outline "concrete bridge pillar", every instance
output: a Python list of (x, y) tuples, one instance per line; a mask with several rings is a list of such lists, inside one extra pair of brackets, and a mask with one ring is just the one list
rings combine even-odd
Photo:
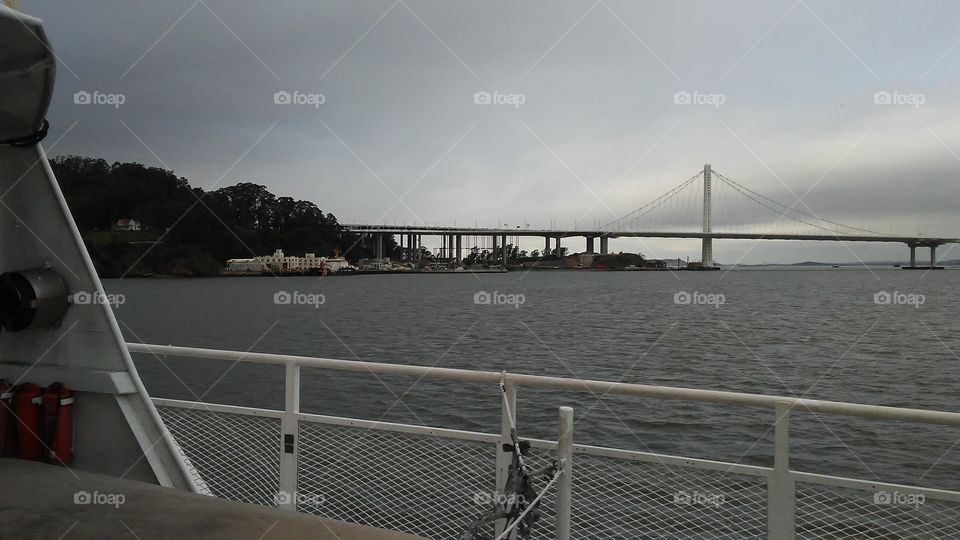
[(600, 239), (600, 254), (609, 254), (609, 236), (602, 236)]
[(496, 262), (498, 255), (498, 238), (495, 234), (492, 238), (491, 259)]
[(936, 250), (937, 246), (935, 244), (931, 244), (930, 247), (930, 267), (931, 269), (936, 267)]
[(562, 236), (557, 236), (556, 239), (556, 254), (559, 258), (561, 255), (561, 246)]
[(584, 238), (586, 238), (586, 252), (591, 253), (595, 252), (594, 251), (594, 237), (590, 236)]
[(549, 256), (551, 251), (551, 240), (549, 236), (544, 236), (545, 244), (543, 256)]
[(915, 269), (916, 265), (916, 247), (918, 247), (914, 244), (908, 244), (910, 251), (910, 267)]
[(378, 232), (375, 236), (375, 254), (377, 259), (383, 259), (383, 234)]
[(505, 267), (509, 259), (508, 258), (507, 236), (503, 235), (501, 239), (502, 243), (501, 249), (502, 251), (501, 258)]
[(462, 260), (462, 235), (456, 235), (455, 248), (456, 246), (455, 262), (458, 263)]

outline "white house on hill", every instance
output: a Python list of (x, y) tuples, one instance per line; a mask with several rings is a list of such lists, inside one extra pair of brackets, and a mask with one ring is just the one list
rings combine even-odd
[(123, 219), (119, 219), (111, 226), (111, 230), (118, 231), (140, 231), (142, 228), (140, 223), (134, 219), (130, 218)]

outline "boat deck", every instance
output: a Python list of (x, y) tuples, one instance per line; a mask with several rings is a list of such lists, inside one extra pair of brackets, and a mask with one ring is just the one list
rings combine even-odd
[(265, 538), (307, 538), (327, 540), (412, 540), (420, 537), (296, 513), (190, 493), (145, 483), (108, 477), (25, 460), (0, 459), (0, 475), (6, 488), (0, 496), (0, 539), (29, 538)]

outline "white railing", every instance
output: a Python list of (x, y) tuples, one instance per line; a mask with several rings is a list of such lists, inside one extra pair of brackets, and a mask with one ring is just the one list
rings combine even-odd
[[(485, 509), (473, 503), (477, 493), (503, 489), (509, 457), (501, 448), (517, 415), (516, 392), (521, 387), (687, 401), (770, 409), (775, 432), (772, 468), (577, 444), (560, 429), (559, 441), (532, 440), (534, 462), (542, 464), (560, 456), (569, 472), (544, 499), (538, 537), (583, 538), (843, 538), (873, 532), (871, 537), (938, 538), (960, 535), (960, 492), (800, 472), (790, 469), (790, 414), (807, 412), (960, 427), (960, 413), (955, 413), (737, 393), (519, 374), (129, 343), (130, 352), (283, 366), (286, 374), (284, 410), (274, 410), (155, 398), (154, 402), (187, 458), (212, 494), (437, 538), (458, 538), (468, 523)], [(311, 414), (300, 411), (300, 368), (335, 370), (488, 384), (498, 392), (502, 380), (507, 392), (499, 433), (485, 433)]]

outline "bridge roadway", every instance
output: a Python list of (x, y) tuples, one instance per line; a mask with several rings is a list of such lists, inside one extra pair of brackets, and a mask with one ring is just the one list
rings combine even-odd
[[(506, 248), (508, 236), (541, 237), (545, 239), (545, 252), (551, 252), (551, 238), (555, 241), (556, 253), (560, 252), (561, 238), (584, 237), (586, 241), (586, 251), (594, 253), (594, 239), (600, 239), (600, 254), (609, 253), (608, 242), (610, 238), (673, 238), (700, 239), (706, 247), (715, 239), (821, 241), (904, 243), (910, 248), (910, 268), (916, 268), (916, 247), (925, 247), (930, 249), (930, 268), (936, 268), (936, 248), (943, 244), (960, 243), (960, 238), (883, 235), (861, 235), (824, 233), (820, 234), (752, 233), (696, 232), (564, 230), (428, 226), (347, 224), (343, 227), (350, 232), (371, 235), (375, 240), (377, 258), (383, 258), (383, 244), (382, 239), (384, 235), (400, 235), (400, 248), (418, 254), (422, 244), (422, 235), (442, 237), (439, 255), (441, 259), (460, 261), (463, 247), (462, 236), (487, 236), (492, 238), (493, 252), (503, 260), (507, 257)], [(712, 258), (704, 256), (708, 266), (712, 264)], [(498, 253), (498, 243), (502, 253)]]
[(606, 237), (611, 238), (632, 237), (655, 238), (724, 239), (789, 240), (866, 242), (879, 242), (913, 244), (924, 247), (935, 246), (951, 243), (960, 243), (960, 238), (924, 237), (832, 234), (828, 233), (814, 235), (771, 233), (675, 232), (640, 231), (611, 231), (481, 228), (386, 225), (363, 225), (351, 224), (343, 227), (353, 233), (409, 234), (429, 235), (498, 236), (512, 236), (561, 238), (576, 237), (597, 238)]

